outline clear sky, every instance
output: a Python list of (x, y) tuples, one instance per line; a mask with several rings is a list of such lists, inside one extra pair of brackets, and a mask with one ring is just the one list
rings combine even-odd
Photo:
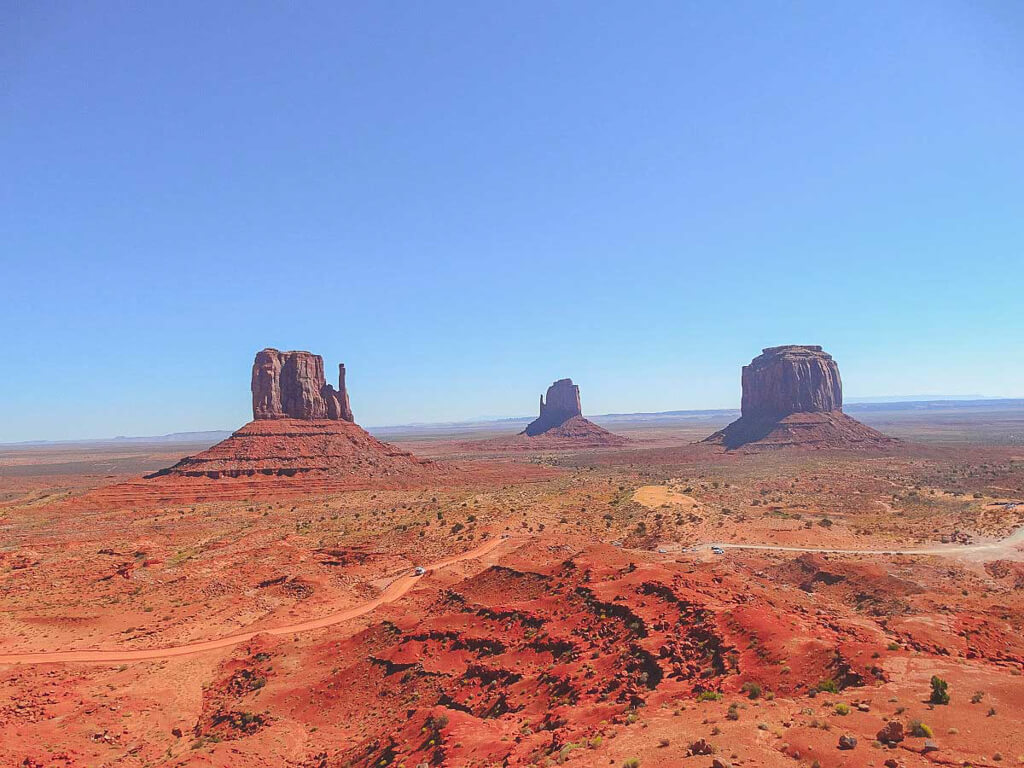
[(249, 377), (253, 353), (266, 346), (310, 350), (347, 365), (353, 409), (364, 426), (530, 414), (548, 383), (568, 375), (581, 385), (585, 413), (738, 406), (740, 368), (767, 345), (820, 343), (839, 360), (847, 396), (914, 394), (1024, 395), (1024, 4), (1017, 2), (508, 2), (81, 2), (0, 3), (0, 313), (4, 358), (0, 387), (0, 441), (96, 437), (238, 427), (250, 418)]

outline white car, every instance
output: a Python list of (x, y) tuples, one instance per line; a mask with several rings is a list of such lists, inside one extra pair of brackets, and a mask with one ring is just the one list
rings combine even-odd
[(424, 567), (420, 566), (416, 566), (413, 572), (415, 576), (420, 576), (425, 575), (426, 571)]
[(723, 555), (724, 553), (724, 549), (720, 547), (716, 546), (712, 546), (710, 551), (714, 554), (719, 555)]

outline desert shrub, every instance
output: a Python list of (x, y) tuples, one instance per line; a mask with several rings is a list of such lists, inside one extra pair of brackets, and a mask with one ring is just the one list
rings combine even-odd
[(976, 691), (971, 698), (971, 703), (975, 704), (980, 703), (985, 695), (983, 691)]
[(949, 704), (950, 699), (948, 691), (948, 682), (936, 676), (932, 676), (930, 681), (931, 687), (930, 703), (934, 704), (945, 705)]
[(640, 760), (637, 758), (629, 758), (623, 762), (623, 768), (639, 768), (640, 764)]
[(722, 694), (714, 691), (703, 691), (698, 694), (696, 698), (698, 702), (711, 701), (718, 701), (722, 699)]
[(822, 692), (837, 693), (839, 689), (838, 685), (835, 680), (830, 678), (819, 681), (816, 687), (817, 691)]
[(750, 699), (755, 699), (759, 698), (762, 692), (761, 686), (755, 682), (751, 681), (747, 681), (742, 686), (741, 690), (747, 693)]
[(848, 704), (843, 703), (839, 703), (835, 705), (834, 710), (837, 715), (845, 716), (849, 714), (851, 710)]
[(933, 732), (930, 727), (919, 720), (912, 720), (909, 725), (910, 732), (913, 736), (923, 738), (930, 738), (933, 736)]

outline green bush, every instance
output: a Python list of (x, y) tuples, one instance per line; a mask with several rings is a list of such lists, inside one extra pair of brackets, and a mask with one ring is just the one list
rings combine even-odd
[(918, 720), (914, 720), (910, 722), (909, 727), (911, 734), (916, 737), (923, 738), (929, 738), (933, 737), (933, 731), (929, 726)]
[(950, 698), (948, 691), (948, 683), (937, 676), (932, 676), (930, 681), (931, 687), (931, 693), (929, 702), (933, 704), (945, 705), (949, 704)]
[(816, 686), (817, 691), (821, 692), (838, 693), (839, 687), (835, 680), (831, 679), (822, 679)]
[(851, 709), (848, 704), (842, 703), (837, 703), (834, 708), (835, 713), (842, 716), (846, 716), (850, 713)]
[(755, 682), (751, 681), (747, 681), (742, 686), (741, 690), (747, 693), (750, 699), (755, 699), (759, 698), (762, 692), (761, 686)]
[(711, 701), (718, 701), (723, 698), (721, 693), (713, 691), (703, 691), (698, 694), (696, 698), (698, 702)]

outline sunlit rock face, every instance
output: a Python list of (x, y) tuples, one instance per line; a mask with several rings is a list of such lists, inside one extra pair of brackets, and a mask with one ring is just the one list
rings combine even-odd
[(345, 384), (345, 366), (339, 364), (339, 385), (337, 390), (325, 382), (323, 357), (304, 351), (283, 352), (270, 348), (257, 352), (252, 371), (253, 418), (257, 420), (292, 418), (310, 420), (335, 420), (354, 421)]
[(819, 347), (799, 344), (767, 348), (742, 369), (742, 416), (747, 417), (785, 416), (793, 413), (842, 411), (842, 385), (838, 366), (831, 356)]

